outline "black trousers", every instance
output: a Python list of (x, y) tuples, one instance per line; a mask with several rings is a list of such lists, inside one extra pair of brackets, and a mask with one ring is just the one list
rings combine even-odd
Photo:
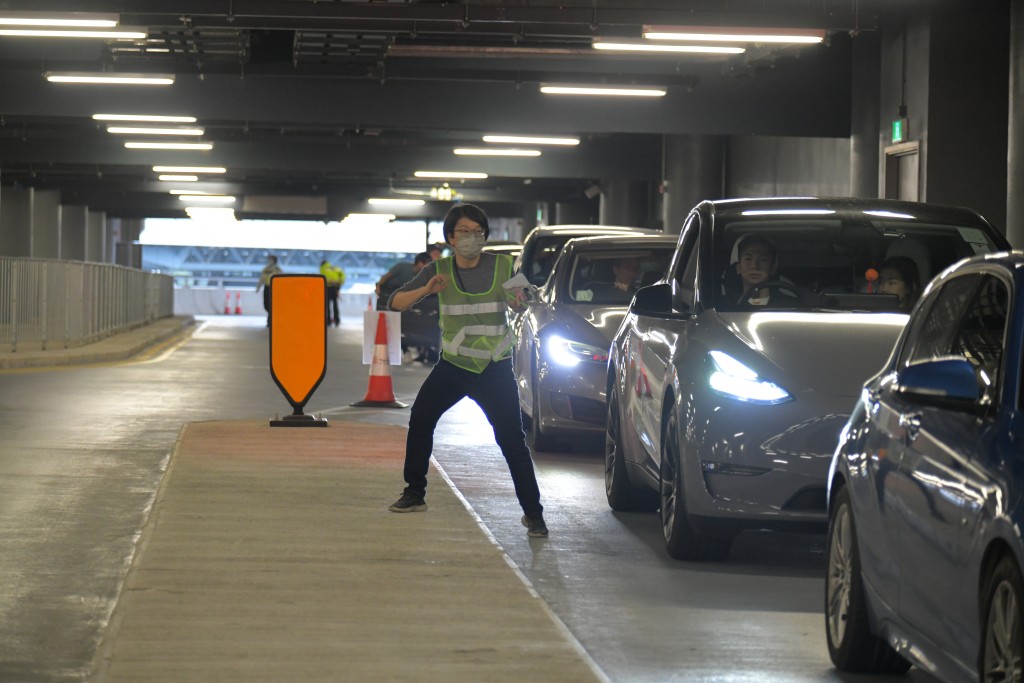
[(496, 441), (508, 466), (518, 500), (525, 514), (533, 516), (542, 514), (539, 489), (531, 455), (526, 442), (518, 400), (518, 391), (513, 374), (511, 359), (490, 363), (480, 375), (458, 367), (441, 358), (422, 385), (411, 410), (404, 469), (407, 493), (424, 497), (427, 483), (426, 478), (436, 425), (445, 412), (462, 399), (468, 396), (480, 406), (493, 429)]
[(326, 289), (327, 302), (328, 306), (327, 313), (327, 324), (340, 324), (339, 299), (340, 287), (334, 286), (327, 286)]

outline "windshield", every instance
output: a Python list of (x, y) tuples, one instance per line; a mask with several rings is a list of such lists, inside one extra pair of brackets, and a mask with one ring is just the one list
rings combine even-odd
[(531, 284), (541, 286), (545, 284), (556, 260), (566, 242), (571, 239), (573, 235), (558, 235), (547, 237), (537, 238), (530, 252), (523, 254), (525, 261), (522, 266), (522, 271)]
[(812, 309), (909, 311), (929, 280), (949, 265), (968, 256), (996, 251), (998, 247), (981, 228), (884, 218), (850, 223), (835, 219), (768, 216), (763, 219), (745, 219), (718, 225), (714, 237), (714, 307), (719, 310), (758, 310), (759, 305), (779, 309)]
[(570, 301), (600, 305), (628, 305), (639, 287), (651, 284), (663, 277), (674, 250), (674, 245), (669, 244), (662, 247), (638, 249), (620, 248), (598, 251), (590, 250), (578, 253), (574, 258), (568, 282), (568, 296)]

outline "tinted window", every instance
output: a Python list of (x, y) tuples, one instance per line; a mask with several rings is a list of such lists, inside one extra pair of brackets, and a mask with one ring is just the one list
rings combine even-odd
[(663, 277), (674, 249), (671, 245), (656, 248), (638, 249), (618, 249), (603, 251), (588, 250), (576, 254), (568, 282), (568, 298), (575, 302), (612, 305), (628, 305), (636, 290)]
[(994, 276), (970, 275), (952, 279), (943, 286), (920, 328), (913, 331), (916, 342), (907, 360), (911, 363), (951, 356), (959, 356), (969, 361), (976, 369), (979, 379), (986, 388), (986, 399), (993, 400), (999, 384), (1005, 333), (1007, 326), (1009, 299), (1008, 291), (1004, 283)]
[[(798, 286), (803, 292), (815, 295), (798, 302), (787, 300), (787, 306), (816, 307), (845, 310), (871, 309), (908, 310), (929, 280), (949, 265), (967, 256), (995, 251), (997, 247), (983, 230), (973, 227), (946, 225), (858, 214), (856, 220), (833, 217), (826, 208), (823, 213), (773, 212), (748, 215), (727, 220), (720, 216), (714, 234), (714, 265), (717, 281), (715, 306), (722, 310), (736, 310), (745, 288), (737, 267), (740, 258), (737, 249), (740, 239), (755, 234), (768, 239), (776, 255), (770, 280)], [(881, 289), (877, 277), (884, 263), (895, 257), (913, 263), (913, 294), (901, 303), (895, 294), (884, 294), (874, 299), (864, 297), (879, 294)]]

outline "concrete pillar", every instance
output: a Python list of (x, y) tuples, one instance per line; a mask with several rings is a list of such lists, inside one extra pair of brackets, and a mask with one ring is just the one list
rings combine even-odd
[(850, 159), (851, 196), (870, 198), (878, 197), (879, 184), (880, 116), (880, 75), (881, 69), (880, 40), (877, 31), (862, 31), (853, 38)]
[(61, 206), (61, 241), (60, 258), (64, 260), (86, 260), (86, 234), (88, 222), (88, 208), (84, 206)]
[(702, 200), (723, 198), (725, 193), (725, 180), (724, 163), (726, 148), (725, 138), (720, 136), (698, 135), (668, 135), (664, 137), (663, 158), (664, 177), (663, 192), (663, 220), (665, 233), (678, 234), (690, 210)]
[(0, 190), (2, 197), (0, 201), (0, 255), (14, 257), (30, 257), (32, 250), (32, 209), (32, 190), (2, 186)]
[(648, 204), (649, 184), (643, 181), (620, 179), (602, 181), (601, 188), (598, 223), (604, 225), (617, 225), (641, 227), (650, 227)]
[(522, 219), (522, 227), (521, 234), (510, 238), (522, 242), (532, 229), (537, 226), (539, 216), (542, 212), (539, 205), (534, 202), (526, 202), (523, 204)]
[(1006, 221), (1007, 237), (1012, 245), (1019, 249), (1024, 248), (1024, 2), (1011, 2), (1010, 34), (1009, 115), (1008, 138), (1007, 220)]
[(42, 190), (34, 189), (32, 193), (31, 209), (32, 213), (31, 229), (32, 233), (31, 244), (31, 256), (35, 258), (54, 259), (60, 259), (61, 233), (61, 217), (60, 192), (52, 190)]
[(106, 250), (106, 227), (105, 212), (99, 211), (89, 211), (86, 234), (86, 260), (96, 262), (109, 262), (113, 259), (105, 258)]

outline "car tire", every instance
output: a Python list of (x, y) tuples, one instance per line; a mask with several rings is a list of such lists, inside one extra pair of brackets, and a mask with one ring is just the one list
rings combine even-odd
[(670, 409), (663, 442), (660, 475), (660, 504), (663, 533), (667, 552), (673, 559), (696, 561), (713, 561), (725, 559), (728, 555), (733, 536), (712, 536), (700, 532), (693, 526), (686, 506), (681, 465), (682, 461), (676, 412)]
[(911, 666), (887, 642), (871, 633), (851, 503), (848, 489), (844, 486), (837, 493), (830, 517), (827, 544), (827, 567), (825, 591), (825, 628), (829, 654), (834, 665), (845, 672), (902, 674)]
[(1022, 680), (1022, 660), (1024, 656), (1024, 620), (1021, 615), (1024, 604), (1024, 586), (1019, 569), (1011, 556), (1004, 556), (997, 564), (986, 582), (981, 613), (984, 617), (982, 638), (981, 681), (994, 681), (998, 680), (1015, 681)]
[(542, 432), (541, 425), (541, 418), (540, 395), (538, 388), (536, 366), (534, 366), (532, 374), (531, 390), (532, 394), (532, 415), (530, 419), (530, 429), (534, 450), (544, 452), (550, 452), (559, 450), (559, 442), (550, 436)]
[(654, 491), (647, 489), (638, 489), (630, 480), (625, 465), (621, 434), (621, 418), (619, 410), (619, 397), (617, 387), (613, 384), (608, 393), (605, 444), (605, 487), (608, 503), (612, 510), (627, 512), (633, 511), (654, 512), (658, 507), (658, 498)]

